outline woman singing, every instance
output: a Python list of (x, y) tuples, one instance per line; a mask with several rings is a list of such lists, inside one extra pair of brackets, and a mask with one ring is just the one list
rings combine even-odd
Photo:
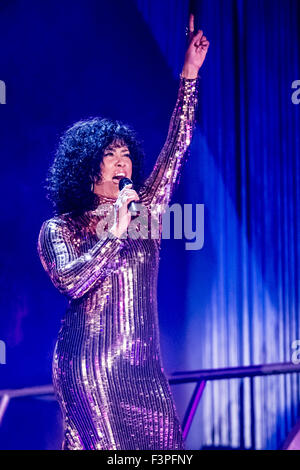
[[(42, 224), (38, 240), (38, 252), (43, 266), (58, 290), (69, 298), (68, 306), (60, 328), (53, 358), (53, 380), (55, 392), (63, 414), (64, 438), (62, 449), (103, 450), (174, 450), (184, 448), (180, 425), (167, 379), (163, 371), (160, 352), (157, 304), (157, 280), (159, 259), (160, 237), (152, 238), (124, 237), (134, 220), (128, 206), (131, 201), (138, 201), (151, 213), (157, 214), (160, 225), (162, 208), (169, 203), (181, 167), (182, 159), (191, 141), (197, 100), (198, 74), (210, 45), (202, 31), (193, 34), (193, 21), (190, 21), (190, 41), (180, 79), (177, 101), (171, 118), (167, 139), (149, 177), (139, 185), (139, 180), (142, 151), (133, 130), (120, 122), (97, 118), (78, 122), (66, 131), (60, 141), (56, 155), (47, 178), (48, 196), (54, 204), (55, 216)], [(101, 234), (98, 229), (104, 206), (113, 208), (114, 220), (106, 233)], [(132, 178), (136, 191), (129, 185), (119, 191), (119, 180), (123, 177)]]

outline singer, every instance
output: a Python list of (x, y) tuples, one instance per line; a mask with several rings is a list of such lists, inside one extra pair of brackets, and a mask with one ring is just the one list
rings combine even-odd
[[(57, 289), (68, 298), (68, 306), (59, 331), (53, 358), (53, 385), (62, 411), (64, 427), (62, 450), (169, 450), (184, 449), (181, 429), (168, 382), (163, 370), (160, 351), (157, 304), (157, 280), (159, 259), (160, 239), (146, 239), (121, 238), (131, 223), (132, 215), (128, 207), (131, 201), (139, 201), (152, 212), (169, 203), (175, 184), (178, 179), (184, 155), (190, 143), (194, 124), (199, 80), (198, 73), (206, 57), (209, 43), (201, 30), (195, 33), (191, 18), (189, 42), (180, 79), (177, 101), (171, 118), (167, 138), (150, 175), (145, 181), (141, 181), (141, 165), (143, 152), (133, 130), (119, 122), (98, 118), (78, 122), (68, 129), (61, 139), (46, 181), (48, 196), (54, 207), (54, 216), (43, 223), (39, 234), (37, 248), (43, 266)], [(109, 231), (111, 236), (97, 236), (96, 228), (102, 214), (97, 209), (104, 204), (113, 205), (114, 222)], [(124, 177), (132, 179), (134, 186), (126, 185), (120, 192), (119, 180)]]

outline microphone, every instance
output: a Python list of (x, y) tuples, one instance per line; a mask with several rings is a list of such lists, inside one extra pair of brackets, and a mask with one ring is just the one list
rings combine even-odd
[[(136, 203), (139, 201), (130, 201), (130, 203), (128, 205), (128, 209), (132, 214), (133, 216), (137, 216), (140, 211), (138, 210)], [(124, 177), (120, 179), (119, 184), (119, 188), (120, 192), (125, 186), (132, 184), (132, 188), (130, 189), (134, 189), (133, 187), (133, 183), (131, 179)]]

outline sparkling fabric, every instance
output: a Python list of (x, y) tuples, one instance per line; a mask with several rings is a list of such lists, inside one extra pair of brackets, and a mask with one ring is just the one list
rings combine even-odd
[[(138, 450), (172, 450), (184, 448), (181, 429), (168, 382), (163, 369), (160, 352), (157, 303), (157, 284), (162, 214), (170, 199), (182, 165), (184, 155), (190, 143), (193, 130), (199, 78), (189, 79), (180, 77), (178, 96), (172, 116), (166, 141), (150, 175), (139, 192), (140, 200), (149, 215), (155, 222), (148, 225), (143, 237), (120, 238), (99, 234), (99, 225), (105, 213), (100, 208), (112, 207), (115, 200), (101, 196), (98, 208), (76, 217), (69, 213), (54, 217), (44, 222), (40, 231), (37, 246), (42, 265), (59, 291), (68, 297), (68, 306), (60, 328), (53, 358), (53, 380), (55, 392), (62, 411), (64, 423), (64, 440), (61, 449)], [(150, 226), (156, 224), (157, 230), (150, 239)], [(135, 222), (133, 218), (129, 227)]]

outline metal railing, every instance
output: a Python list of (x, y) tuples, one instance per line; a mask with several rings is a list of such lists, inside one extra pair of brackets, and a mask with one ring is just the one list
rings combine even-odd
[(269, 364), (237, 367), (218, 369), (191, 371), (175, 372), (169, 379), (169, 383), (173, 385), (196, 382), (196, 386), (186, 410), (182, 424), (183, 438), (186, 439), (206, 384), (209, 381), (244, 378), (248, 377), (265, 376), (300, 372), (300, 364), (288, 363), (275, 363)]
[[(173, 385), (196, 382), (196, 385), (186, 410), (182, 425), (183, 435), (184, 440), (186, 439), (207, 382), (216, 380), (233, 379), (262, 376), (266, 376), (282, 374), (300, 373), (300, 364), (288, 363), (275, 363), (273, 364), (268, 364), (218, 369), (203, 370), (175, 372), (168, 378), (170, 385)], [(53, 384), (20, 389), (14, 389), (0, 390), (0, 426), (11, 399), (20, 397), (24, 397), (48, 395), (54, 395)]]

